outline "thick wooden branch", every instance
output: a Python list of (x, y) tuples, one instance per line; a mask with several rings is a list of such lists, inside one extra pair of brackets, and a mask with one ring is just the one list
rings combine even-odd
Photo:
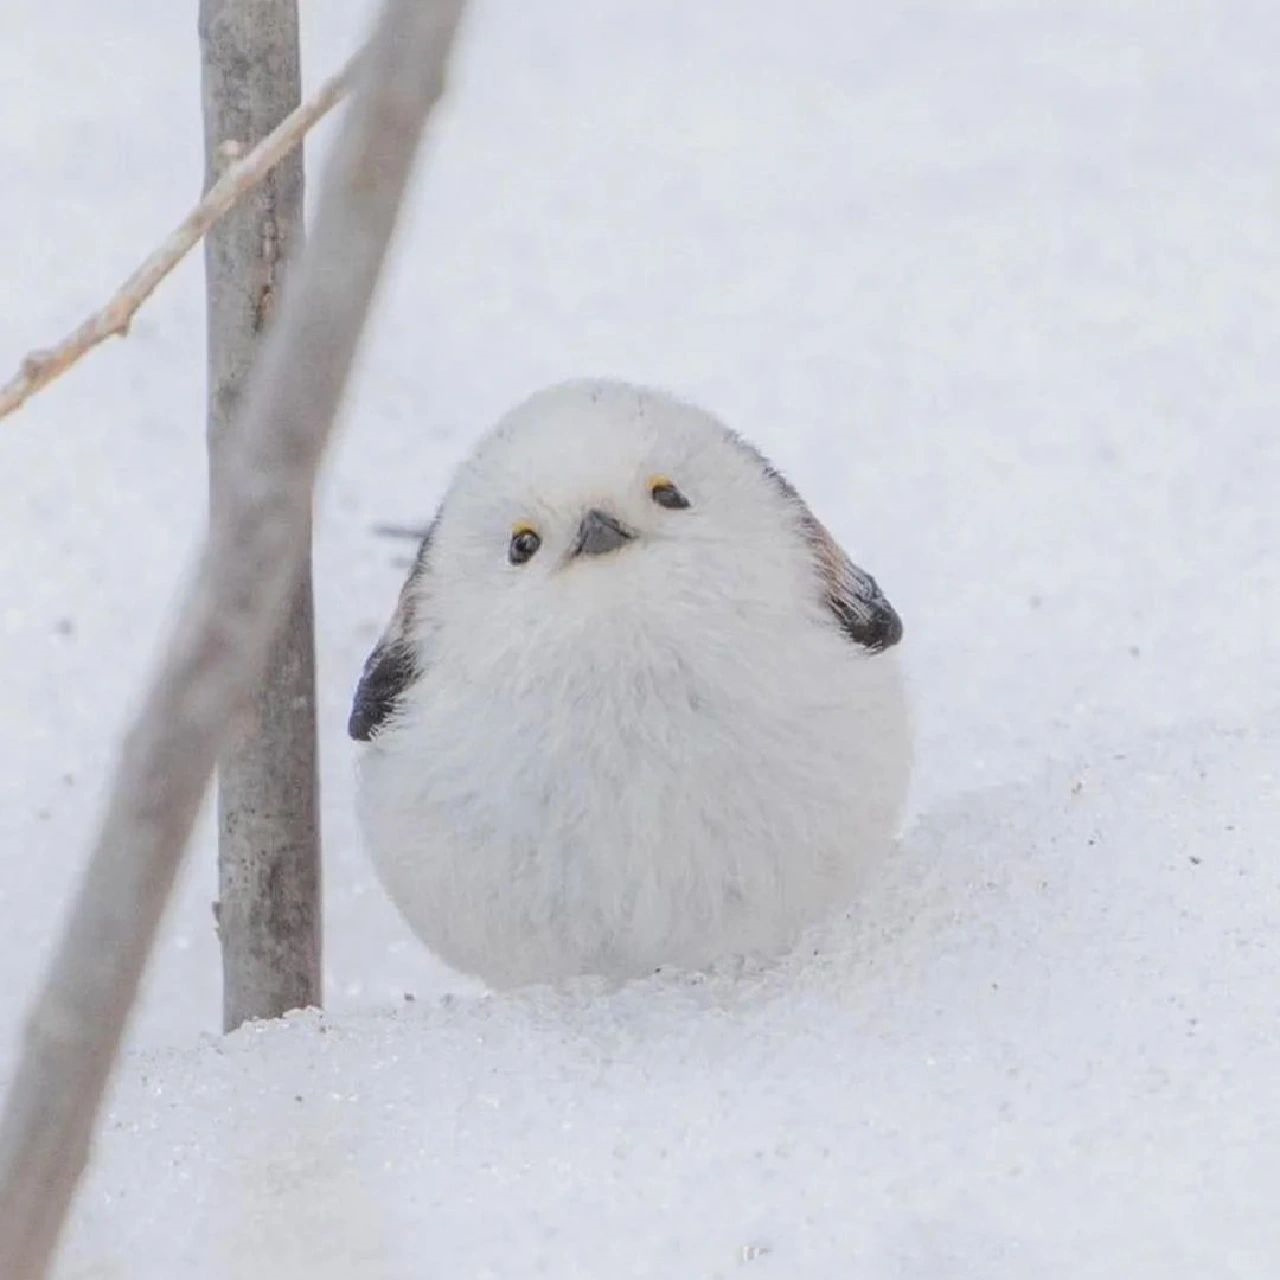
[(77, 362), (82, 356), (111, 337), (125, 335), (135, 313), (201, 238), (302, 141), (308, 131), (346, 96), (353, 82), (359, 53), (339, 73), (325, 83), (313, 97), (300, 105), (256, 146), (242, 154), (242, 140), (230, 138), (221, 141), (225, 171), (171, 234), (137, 267), (105, 305), (52, 347), (31, 352), (23, 359), (16, 374), (0, 388), (0, 419), (11, 413)]
[[(251, 707), (218, 764), (219, 888), (217, 918), (223, 965), (223, 1027), (230, 1031), (248, 1019), (276, 1017), (291, 1009), (322, 1003), (320, 831), (317, 767), (315, 661), (311, 565), (307, 555), (262, 680), (251, 694)], [(297, 147), (206, 236), (207, 426), (212, 506), (224, 501), (223, 458), (240, 401), (263, 341), (287, 269), (296, 258), (303, 233), (303, 156)], [(218, 181), (222, 140), (230, 137), (254, 144), (296, 109), (300, 96), (298, 0), (200, 0), (199, 14), (207, 184)]]
[(43, 1280), (88, 1153), (95, 1118), (167, 897), (218, 754), (262, 669), (301, 564), (315, 474), (341, 398), (427, 115), (443, 90), (445, 62), (464, 0), (388, 0), (358, 78), (358, 93), (329, 161), (307, 250), (292, 273), (227, 449), (227, 500), (212, 515), (209, 534), (169, 645), (123, 748), (102, 828), (37, 1004), (0, 1122), (0, 1275), (7, 1280)]

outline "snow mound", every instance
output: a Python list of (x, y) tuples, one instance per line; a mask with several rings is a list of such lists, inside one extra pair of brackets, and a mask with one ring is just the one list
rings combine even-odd
[(1274, 1188), (1280, 1185), (1280, 877), (1274, 808), (1280, 735), (1196, 728), (1139, 743), (1031, 782), (973, 794), (919, 821), (852, 910), (780, 966), (700, 976), (663, 974), (613, 991), (591, 983), (501, 996), (408, 1001), (385, 1014), (292, 1017), (183, 1050), (128, 1056), (59, 1273), (64, 1280), (254, 1277), (672, 1276), (901, 1277), (1176, 1277), (1273, 1275), (1280, 1251)]

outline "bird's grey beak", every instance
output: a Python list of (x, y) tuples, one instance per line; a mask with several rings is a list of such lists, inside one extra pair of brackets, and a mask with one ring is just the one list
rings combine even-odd
[(573, 555), (600, 555), (617, 550), (631, 540), (635, 535), (613, 517), (596, 509), (591, 509), (583, 518), (573, 548)]

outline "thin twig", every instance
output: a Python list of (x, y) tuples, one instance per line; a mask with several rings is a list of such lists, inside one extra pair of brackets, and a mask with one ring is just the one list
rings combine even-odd
[(224, 144), (228, 167), (187, 216), (131, 274), (105, 305), (54, 346), (29, 353), (22, 361), (16, 375), (0, 389), (0, 419), (8, 415), (67, 370), (85, 354), (114, 335), (125, 336), (135, 313), (179, 262), (230, 209), (300, 143), (309, 130), (349, 93), (360, 57), (359, 52), (310, 99), (299, 106), (242, 158), (237, 155), (237, 141), (230, 139)]
[(0, 1119), (0, 1276), (5, 1280), (43, 1280), (88, 1153), (96, 1117), (172, 884), (220, 749), (261, 672), (308, 546), (306, 536), (316, 470), (337, 412), (427, 116), (443, 91), (445, 63), (464, 0), (388, 0), (359, 76), (358, 92), (327, 164), (308, 245), (283, 285), (281, 308), (269, 331), (225, 450), (224, 499), (211, 509), (209, 535), (168, 644), (121, 752), (102, 828), (54, 954)]
[(380, 523), (372, 526), (371, 531), (377, 536), (418, 541), (422, 541), (429, 531), (429, 526), (411, 526), (394, 523)]

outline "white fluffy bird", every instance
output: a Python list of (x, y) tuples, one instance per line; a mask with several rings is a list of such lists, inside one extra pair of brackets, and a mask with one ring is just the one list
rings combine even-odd
[(482, 441), (449, 489), (356, 692), (349, 733), (367, 745), (360, 767), (360, 816), (379, 875), (413, 929), (444, 961), (500, 987), (580, 975), (637, 976), (666, 965), (701, 969), (722, 956), (776, 954), (792, 945), (803, 927), (849, 899), (865, 861), (886, 849), (896, 829), (909, 775), (910, 736), (895, 646), (902, 624), (873, 579), (848, 559), (789, 484), (756, 451), (707, 413), (657, 391), (592, 380), (551, 387), (519, 405)]

